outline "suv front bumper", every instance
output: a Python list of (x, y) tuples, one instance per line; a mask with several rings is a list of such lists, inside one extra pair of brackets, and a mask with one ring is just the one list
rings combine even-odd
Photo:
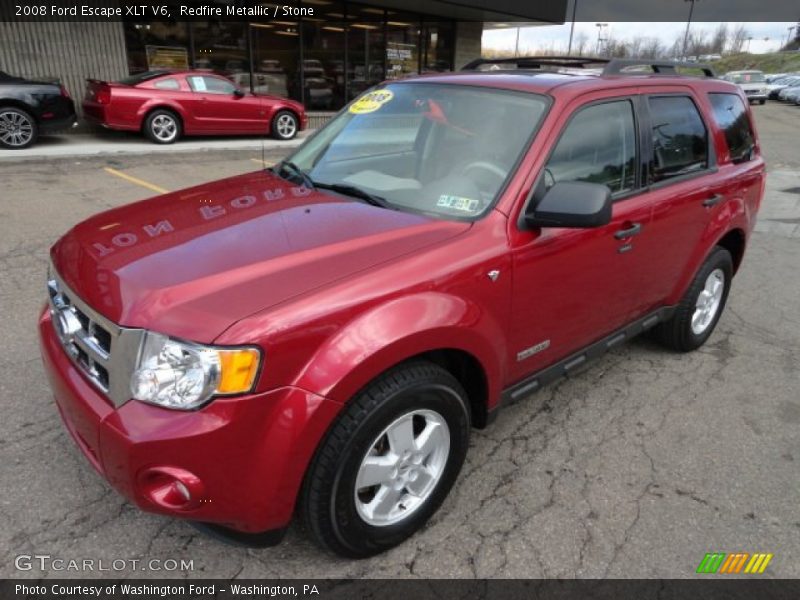
[[(67, 357), (54, 331), (49, 312), (46, 308), (39, 319), (40, 346), (45, 369), (64, 423), (89, 462), (113, 487), (143, 510), (219, 525), (245, 533), (256, 533), (285, 528), (291, 519), (304, 474), (319, 441), (341, 407), (339, 403), (294, 387), (286, 387), (262, 393), (232, 398), (219, 398), (197, 411), (185, 412), (166, 409), (132, 400), (116, 408), (91, 385)], [(175, 506), (168, 494), (154, 493), (154, 479), (172, 473), (179, 473), (191, 493), (191, 502), (183, 506)], [(184, 479), (185, 473), (195, 478)]]

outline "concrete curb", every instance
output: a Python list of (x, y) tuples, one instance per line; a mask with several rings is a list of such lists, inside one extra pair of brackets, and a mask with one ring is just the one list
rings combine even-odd
[(247, 150), (261, 152), (262, 148), (267, 151), (273, 150), (297, 148), (314, 130), (307, 130), (298, 135), (295, 139), (288, 141), (280, 141), (268, 138), (251, 137), (241, 138), (221, 138), (213, 137), (187, 138), (170, 145), (158, 145), (132, 135), (102, 136), (87, 134), (56, 135), (43, 137), (32, 148), (21, 150), (0, 150), (0, 164), (30, 160), (64, 159), (85, 157), (168, 154)]

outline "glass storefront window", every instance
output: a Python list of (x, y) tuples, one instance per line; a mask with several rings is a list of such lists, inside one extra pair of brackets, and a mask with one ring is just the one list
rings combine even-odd
[(452, 21), (442, 22), (424, 23), (421, 37), (422, 73), (451, 71), (453, 67), (454, 43), (455, 28)]
[(245, 84), (245, 76), (249, 79), (250, 66), (245, 23), (211, 19), (206, 22), (193, 23), (192, 28), (194, 43), (194, 69), (211, 71), (226, 76), (239, 85)]
[(189, 67), (190, 63), (187, 23), (178, 21), (166, 22), (152, 22), (124, 21), (123, 26), (127, 50), (129, 74), (134, 74), (154, 69), (162, 69), (166, 68), (185, 69)]
[(386, 25), (386, 79), (399, 79), (419, 72), (420, 26), (419, 18), (414, 15), (407, 15), (388, 10)]
[[(303, 4), (311, 6), (314, 11), (313, 17), (303, 17), (302, 26), (303, 60), (302, 65), (303, 85), (300, 94), (306, 107), (312, 110), (337, 110), (345, 104), (345, 24), (343, 3), (326, 0), (305, 0)], [(300, 84), (299, 69), (295, 81)]]
[[(252, 86), (254, 92), (292, 98), (301, 101), (298, 79), (300, 55), (300, 27), (298, 21), (278, 19), (250, 23), (253, 53), (253, 77)], [(273, 10), (274, 4), (265, 3), (265, 6)], [(282, 5), (295, 6), (297, 3), (283, 3)]]
[[(256, 93), (288, 97), (304, 103), (308, 110), (336, 110), (385, 79), (398, 79), (419, 73), (448, 71), (452, 69), (455, 43), (455, 23), (450, 21), (423, 21), (421, 15), (341, 0), (290, 0), (282, 3), (261, 2), (268, 9), (286, 6), (313, 10), (313, 14), (301, 18), (287, 17), (248, 22), (220, 19), (187, 22), (125, 21), (124, 27), (130, 74), (163, 68), (205, 70), (226, 76), (243, 89), (251, 89)], [(228, 0), (211, 0), (216, 4), (227, 4)]]
[(385, 11), (349, 3), (347, 8), (349, 20), (348, 31), (348, 102), (385, 79), (385, 63), (386, 55), (384, 33), (384, 25)]

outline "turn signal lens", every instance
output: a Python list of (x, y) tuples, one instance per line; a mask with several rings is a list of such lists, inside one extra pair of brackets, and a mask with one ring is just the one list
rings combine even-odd
[(259, 366), (259, 351), (252, 348), (243, 348), (245, 349), (217, 350), (221, 365), (221, 376), (215, 392), (221, 394), (245, 393), (252, 389)]

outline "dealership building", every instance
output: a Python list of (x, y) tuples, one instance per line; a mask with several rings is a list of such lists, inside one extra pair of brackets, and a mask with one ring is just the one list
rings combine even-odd
[[(362, 3), (333, 0), (307, 0), (279, 4), (241, 0), (215, 0), (201, 4), (220, 8), (193, 16), (180, 15), (180, 5), (171, 1), (170, 18), (149, 19), (142, 16), (112, 20), (72, 21), (13, 20), (11, 3), (4, 3), (0, 11), (0, 71), (29, 78), (58, 78), (75, 98), (82, 98), (86, 78), (114, 81), (149, 69), (172, 68), (208, 69), (226, 75), (245, 89), (295, 98), (311, 110), (336, 110), (366, 89), (383, 80), (400, 78), (411, 74), (454, 70), (480, 55), (483, 29), (564, 22), (565, 2), (529, 0), (374, 0)], [(230, 7), (239, 7), (238, 14), (256, 15), (231, 17)], [(111, 0), (102, 4), (124, 6), (124, 2)]]

